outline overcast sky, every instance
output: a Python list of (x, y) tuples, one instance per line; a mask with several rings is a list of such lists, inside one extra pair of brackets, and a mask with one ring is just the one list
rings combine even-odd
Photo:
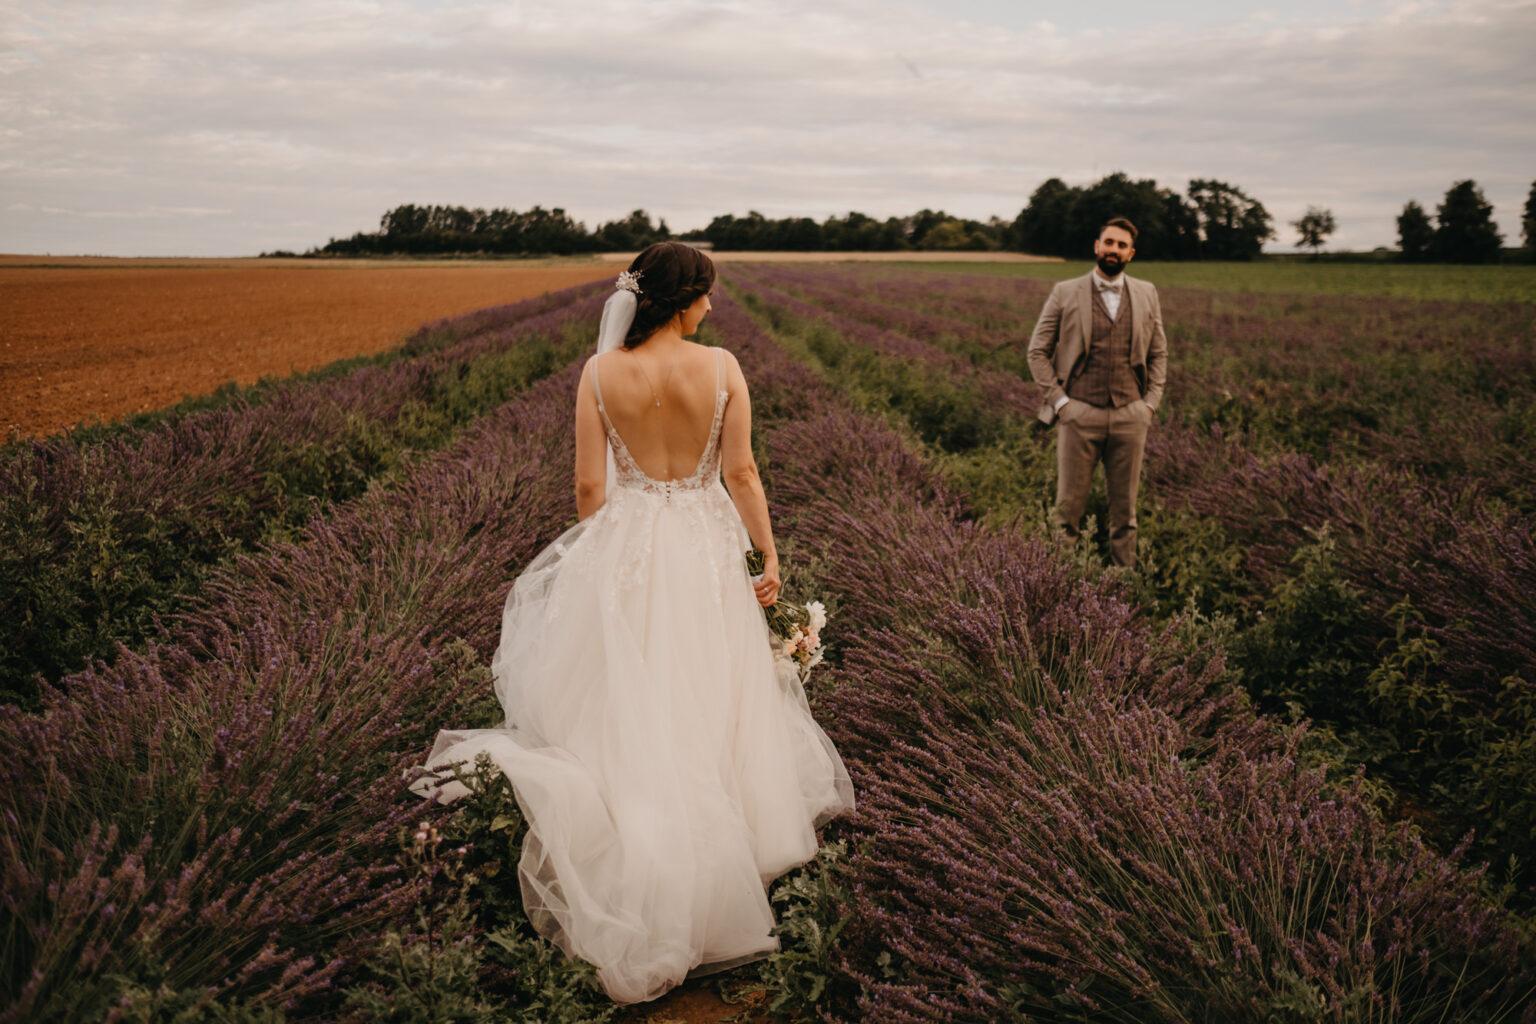
[(1536, 0), (1451, 3), (1297, 0), (1286, 3), (1031, 3), (1014, 0), (855, 3), (848, 0), (384, 2), (337, 0), (78, 3), (71, 0), (0, 0), (0, 252), (135, 255), (249, 255), (276, 248), (299, 250), (378, 225), (380, 214), (397, 203), (563, 207), (591, 227), (642, 206), (683, 231), (724, 212), (822, 217), (855, 209), (879, 217), (933, 207), (968, 217), (1014, 216), (1047, 176), (1082, 185), (1116, 169), (1183, 191), (1193, 176), (1232, 181), (1265, 203), (1282, 231), (1276, 249), (1295, 243), (1288, 223), (1312, 203), (1334, 210), (1337, 248), (1395, 243), (1395, 215), (1410, 197), (1431, 211), (1454, 181), (1471, 176), (1484, 188), (1508, 244), (1519, 244), (1520, 209), (1536, 170)]

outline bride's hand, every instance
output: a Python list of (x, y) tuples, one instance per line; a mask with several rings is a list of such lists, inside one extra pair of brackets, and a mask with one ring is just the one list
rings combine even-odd
[(760, 577), (754, 580), (754, 591), (759, 604), (764, 607), (769, 607), (776, 603), (781, 585), (778, 558), (775, 556), (766, 560), (764, 570)]

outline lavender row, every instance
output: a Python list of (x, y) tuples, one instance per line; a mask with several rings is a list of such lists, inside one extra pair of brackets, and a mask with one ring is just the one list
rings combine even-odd
[[(894, 330), (865, 325), (859, 332), (859, 343), (871, 351), (905, 360), (915, 360), (931, 365), (962, 384), (982, 402), (995, 405), (1010, 414), (1025, 417), (1032, 415), (1038, 401), (1034, 389), (1022, 387), (1016, 376), (974, 366), (970, 361), (935, 348), (911, 335)], [(828, 312), (826, 308), (805, 301), (788, 292), (755, 282), (750, 293), (761, 304), (759, 308), (770, 318), (783, 312), (792, 316), (814, 320), (822, 319)], [(835, 374), (838, 368), (834, 362), (828, 368)]]
[(290, 535), (324, 505), (351, 498), (400, 468), (414, 453), (443, 446), (467, 422), (570, 360), (591, 335), (593, 286), (584, 286), (422, 328), (405, 346), (410, 355), (370, 363), (340, 375), (293, 379), (212, 409), (162, 419), (139, 431), (121, 431), (102, 439), (87, 431), (14, 444), (0, 451), (0, 638), (0, 701), (35, 705), (41, 685), (82, 667), (88, 658), (111, 658), (119, 643), (137, 645), (154, 632), (154, 618), (178, 608), (209, 567), (266, 539)]
[(570, 408), (578, 369), (573, 365), (474, 423), (449, 449), (411, 466), (404, 479), (308, 525), (297, 540), (264, 547), (213, 570), (194, 606), (175, 617), (163, 641), (66, 679), (38, 715), (0, 708), (0, 846), (4, 860), (0, 963), (8, 1005), (0, 1021), (96, 1019), (128, 981), (198, 991), (272, 1010), (327, 1006), (331, 988), (410, 898), (392, 858), (399, 824), (427, 810), (402, 790), (401, 771), (420, 760), (440, 725), (490, 720), (487, 663), (497, 635), (501, 594), (522, 565), (569, 522)]
[[(1163, 287), (1164, 311), (1175, 305), (1180, 317), (1165, 317), (1169, 331), (1187, 330), (1194, 347), (1231, 339), (1239, 349), (1256, 341), (1253, 332), (1260, 329), (1276, 342), (1266, 357), (1314, 364), (1321, 354), (1337, 352), (1341, 343), (1355, 354), (1380, 355), (1383, 351), (1423, 357), (1446, 353), (1449, 346), (1461, 343), (1454, 355), (1482, 373), (1530, 367), (1531, 353), (1523, 343), (1533, 329), (1531, 303), (1462, 302), (1328, 295), (1273, 295), (1215, 292), (1197, 288)], [(981, 320), (1017, 332), (1014, 338), (994, 340), (1014, 344), (1026, 336), (1051, 286), (1051, 281), (967, 273), (938, 273), (893, 267), (798, 267), (786, 265), (748, 265), (744, 275), (782, 289), (797, 290), (819, 301), (851, 302), (860, 313), (888, 317), (887, 326), (899, 328), (905, 323), (940, 339), (956, 331), (962, 337)], [(1350, 333), (1319, 338), (1316, 331), (1342, 327)]]
[[(1536, 454), (1536, 317), (1530, 304), (1219, 294), (1190, 288), (1161, 289), (1175, 371), (1166, 412), (1203, 432), (1215, 428), (1260, 454), (1298, 452), (1323, 460), (1367, 458), (1439, 480), (1476, 477), (1495, 495), (1528, 513), (1536, 513)], [(1028, 378), (1025, 345), (1048, 288), (1045, 282), (975, 275), (753, 266), (750, 279), (837, 309), (855, 319), (933, 341), (948, 352)]]
[(756, 288), (767, 287), (796, 295), (819, 307), (832, 306), (847, 316), (907, 336), (933, 340), (943, 349), (952, 336), (974, 343), (974, 347), (957, 345), (949, 350), (991, 366), (1005, 359), (1011, 350), (1023, 349), (1018, 343), (1029, 321), (1025, 311), (1041, 307), (1053, 282), (1028, 279), (978, 278), (955, 274), (889, 275), (874, 276), (840, 268), (827, 274), (812, 273), (803, 268), (764, 264), (748, 266), (742, 279)]
[[(1432, 633), (1469, 675), (1536, 674), (1536, 622), (1526, 601), (1505, 599), (1536, 585), (1527, 568), (1533, 558), (1528, 517), (1508, 513), (1480, 480), (1463, 480), (1454, 489), (1373, 464), (1327, 465), (1294, 453), (1259, 457), (1228, 432), (1190, 429), (1178, 422), (1164, 425), (1149, 439), (1148, 473), (1157, 495), (1219, 518), (1225, 528), (1238, 532), (1249, 553), (1249, 567), (1262, 586), (1271, 587), (1284, 578), (1289, 559), (1314, 531), (1328, 523), (1362, 544), (1348, 544), (1351, 582), (1373, 592), (1409, 596), (1421, 608), (1434, 610)], [(835, 304), (835, 310), (798, 299), (782, 304), (797, 314), (828, 320), (850, 341), (952, 373), (954, 353), (915, 339), (919, 337), (957, 337), (956, 326), (898, 307), (891, 282), (874, 277), (882, 304), (843, 301), (828, 284), (802, 270), (752, 268), (754, 279), (798, 283), (800, 292)], [(1487, 578), (1495, 561), (1504, 561), (1509, 571), (1494, 574), (1490, 603), (1466, 609), (1463, 598)], [(964, 282), (967, 288), (1011, 286), (1015, 283), (984, 277)], [(1019, 395), (1039, 395), (1031, 382), (1014, 380)], [(974, 354), (980, 351), (985, 339), (979, 333), (966, 336)], [(1410, 567), (1436, 567), (1417, 582)], [(1324, 304), (1345, 305), (1359, 301), (1321, 296)], [(1350, 558), (1361, 546), (1372, 556), (1360, 562)], [(954, 282), (939, 282), (936, 293), (956, 290)], [(902, 335), (891, 326), (898, 323), (920, 333)], [(865, 325), (871, 316), (886, 329), (877, 332)], [(910, 286), (899, 290), (912, 302)], [(784, 292), (766, 290), (775, 301)]]
[(1532, 867), (1536, 843), (1536, 718), (1536, 541), (1529, 520), (1489, 501), (1475, 485), (1454, 492), (1379, 466), (1320, 466), (1305, 457), (1230, 460), (1224, 465), (1201, 465), (1172, 451), (1154, 478), (1163, 501), (1214, 522), (1241, 554), (1246, 581), (1261, 594), (1243, 635), (1243, 661), (1252, 689), (1275, 700), (1294, 700), (1344, 735), (1351, 752), (1408, 793), (1424, 823), (1447, 839), (1475, 829), (1478, 855), (1509, 864), (1527, 905), (1536, 900)]
[[(7, 905), (7, 991), (19, 991), (36, 967), (48, 983), (66, 982), (50, 1008), (62, 1017), (102, 996), (105, 975), (165, 975), (178, 987), (234, 979), (223, 991), (275, 1004), (313, 1005), (345, 970), (360, 932), (398, 910), (394, 874), (381, 867), (400, 767), (420, 756), (438, 723), (470, 720), (499, 613), (493, 594), (567, 518), (571, 370), (472, 428), (456, 449), (418, 468), (395, 495), (374, 494), (307, 530), (305, 543), (243, 559), (216, 578), (199, 611), (177, 620), (175, 640), (90, 677), (76, 698), (55, 697), (41, 720), (0, 712), (10, 777), (4, 819), (9, 871), (4, 890), (29, 917)], [(910, 452), (787, 361), (724, 302), (715, 326), (743, 353), (766, 424), (774, 492), (791, 538), (826, 565), (829, 584), (861, 577), (870, 594), (841, 589), (837, 620), (866, 631), (877, 654), (889, 631), (896, 653), (883, 662), (895, 685), (868, 690), (954, 707), (944, 718), (962, 745), (994, 718), (993, 667), (1014, 665), (1016, 685), (1050, 695), (1052, 673), (1088, 695), (1147, 681), (1193, 743), (1189, 757), (1210, 757), (1211, 736), (1239, 752), (1233, 774), (1272, 746), (1236, 702), (1222, 696), (1214, 651), (1145, 632), (1121, 597), (1075, 581), (1042, 549), (961, 523), (960, 506)], [(861, 682), (846, 653), (842, 688), (825, 705), (865, 789), (880, 782), (867, 749), (914, 733), (850, 702)], [(879, 930), (862, 931), (843, 970), (878, 975)], [(1108, 632), (1108, 647), (1078, 642), (1077, 619), (1095, 609), (1130, 632)], [(1056, 654), (1032, 666), (1008, 631), (1028, 621)], [(907, 991), (948, 992), (920, 959), (897, 959)], [(914, 682), (904, 669), (914, 634), (932, 660)], [(976, 676), (958, 703), (944, 704), (952, 673)], [(878, 892), (855, 890), (877, 910), (904, 890), (888, 883)], [(1384, 916), (1412, 920), (1422, 904), (1417, 890)], [(892, 919), (918, 929), (941, 924), (916, 908)], [(41, 937), (43, 954), (19, 966), (12, 953)], [(1428, 878), (1436, 891), (1457, 892), (1464, 880), (1451, 874)], [(891, 994), (868, 984), (867, 1005), (895, 1007)], [(893, 509), (915, 540), (873, 514)], [(943, 624), (934, 643), (927, 622), (906, 617), (912, 609)], [(86, 809), (35, 799), (41, 792), (60, 793)], [(929, 528), (947, 523), (963, 543), (951, 543)], [(189, 930), (144, 928), (146, 915)], [(990, 660), (959, 644), (992, 643)], [(1446, 945), (1456, 949), (1455, 921), (1443, 922)], [(1015, 611), (997, 620), (976, 612), (991, 606)], [(455, 631), (470, 639), (470, 650), (449, 646)], [(855, 511), (848, 523), (831, 517), (840, 506)], [(1051, 612), (1064, 587), (1068, 613)], [(815, 497), (779, 491), (795, 482)], [(132, 829), (159, 830), (146, 845)]]
[[(1386, 465), (1320, 464), (1303, 454), (1257, 456), (1236, 438), (1176, 421), (1159, 423), (1149, 439), (1142, 503), (1144, 555), (1138, 594), (1149, 607), (1178, 610), (1193, 601), (1208, 612), (1234, 616), (1238, 631), (1232, 650), (1249, 690), (1267, 710), (1294, 709), (1328, 726), (1339, 758), (1363, 762), (1406, 796), (1395, 807), (1428, 827), (1446, 848), (1472, 828), (1478, 855), (1508, 867), (1531, 903), (1532, 835), (1536, 835), (1536, 749), (1521, 740), (1536, 728), (1536, 622), (1528, 595), (1536, 590), (1536, 544), (1528, 517), (1506, 508), (1476, 482), (1455, 488)], [(1001, 403), (949, 402), (948, 414), (979, 422), (955, 424), (911, 415), (932, 401), (919, 395), (890, 402), (921, 434), (953, 452), (950, 437), (1007, 438), (991, 447), (960, 451), (947, 467), (979, 495), (984, 509), (998, 515), (1051, 491), (1053, 464), (1047, 441), (1030, 420), (1000, 412)], [(957, 344), (979, 353), (982, 339), (928, 343), (908, 335), (902, 348), (869, 340), (893, 333), (843, 311), (798, 300), (797, 313), (833, 330), (846, 349), (901, 353), (941, 381), (951, 378)], [(926, 380), (873, 370), (845, 383), (854, 389), (930, 388)], [(822, 349), (851, 366), (859, 362), (825, 341)], [(750, 288), (778, 296), (755, 281), (773, 275), (754, 268)], [(1036, 395), (1034, 384), (1014, 378), (1018, 390)], [(792, 283), (807, 272), (776, 272)], [(819, 295), (820, 284), (799, 288)]]
[(841, 664), (815, 704), (853, 774), (861, 806), (846, 831), (857, 852), (847, 864), (844, 945), (833, 957), (843, 1004), (820, 1007), (834, 1017), (899, 1021), (994, 1020), (1081, 1013), (1108, 1020), (1260, 1019), (1302, 1000), (1321, 1016), (1409, 1020), (1494, 1018), (1536, 987), (1528, 944), (1479, 893), (1478, 876), (1424, 847), (1407, 828), (1384, 826), (1357, 791), (1297, 762), (1296, 740), (1249, 714), (1224, 683), (1220, 650), (1197, 632), (1150, 629), (1116, 590), (1077, 578), (1041, 542), (967, 522), (964, 502), (889, 431), (842, 408), (813, 375), (790, 366), (740, 311), (720, 302), (714, 317), (748, 364), (756, 401), (801, 411), (766, 436), (777, 525), (834, 599)]

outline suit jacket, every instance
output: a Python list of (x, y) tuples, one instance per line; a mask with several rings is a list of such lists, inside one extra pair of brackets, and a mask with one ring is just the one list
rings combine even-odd
[[(1093, 294), (1090, 273), (1055, 284), (1036, 323), (1027, 352), (1032, 377), (1046, 394), (1036, 416), (1049, 426), (1056, 418), (1055, 402), (1065, 394), (1065, 385), (1076, 363), (1091, 347)], [(1143, 398), (1154, 411), (1163, 396), (1166, 373), (1166, 341), (1158, 293), (1152, 283), (1121, 273), (1128, 292), (1132, 317), (1131, 364)]]

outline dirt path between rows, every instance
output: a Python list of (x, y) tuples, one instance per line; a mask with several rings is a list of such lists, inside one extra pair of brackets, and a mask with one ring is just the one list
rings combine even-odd
[[(760, 991), (744, 998), (740, 1005), (727, 1004), (716, 991), (717, 979), (708, 976), (685, 982), (654, 1001), (626, 1006), (616, 1015), (615, 1024), (719, 1024), (734, 1019), (744, 1024), (770, 1024), (774, 1019), (761, 1010), (766, 996)], [(740, 977), (750, 977), (750, 967)]]

